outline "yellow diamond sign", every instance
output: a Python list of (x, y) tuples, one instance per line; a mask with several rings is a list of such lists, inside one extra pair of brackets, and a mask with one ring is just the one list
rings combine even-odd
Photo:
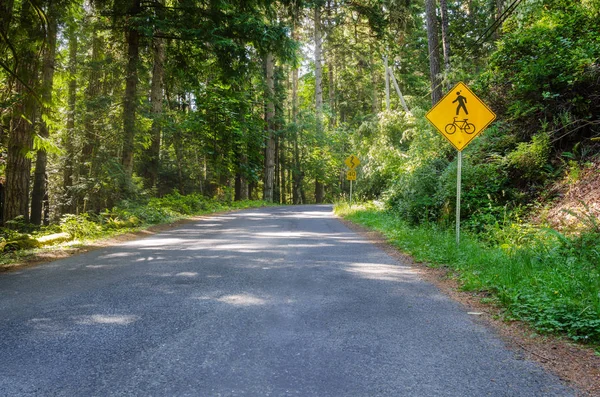
[(345, 159), (345, 164), (349, 167), (347, 168), (353, 169), (357, 167), (360, 164), (360, 160), (355, 155), (351, 155)]
[(445, 95), (426, 115), (427, 118), (446, 139), (460, 152), (495, 119), (496, 115), (463, 83), (459, 82), (456, 86)]

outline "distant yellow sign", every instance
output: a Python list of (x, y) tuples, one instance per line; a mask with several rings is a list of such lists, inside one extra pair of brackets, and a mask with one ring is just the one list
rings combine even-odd
[(345, 163), (348, 167), (349, 168), (352, 170), (357, 167), (360, 163), (360, 160), (354, 155), (350, 155), (350, 156), (346, 158)]
[(482, 101), (463, 83), (459, 82), (456, 86), (447, 93), (426, 115), (427, 118), (436, 128), (458, 151), (462, 151), (472, 140), (488, 127), (491, 122), (495, 120), (496, 116), (494, 112), (489, 109), (486, 104)]
[(355, 170), (350, 170), (348, 171), (347, 172), (347, 180), (351, 181), (355, 181), (356, 179), (356, 175), (357, 175)]

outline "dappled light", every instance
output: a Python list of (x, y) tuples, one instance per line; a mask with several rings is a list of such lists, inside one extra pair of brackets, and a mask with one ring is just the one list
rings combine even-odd
[(77, 324), (90, 325), (100, 324), (113, 325), (128, 325), (133, 323), (141, 319), (137, 316), (133, 315), (117, 315), (97, 314), (91, 315), (79, 316), (74, 319)]
[(198, 277), (199, 274), (196, 272), (181, 272), (174, 275), (177, 277)]
[(371, 280), (404, 282), (411, 281), (415, 281), (418, 273), (410, 267), (398, 265), (391, 265), (371, 263), (353, 263), (346, 267), (344, 270), (359, 277)]
[(250, 294), (238, 294), (236, 295), (227, 295), (216, 299), (217, 301), (231, 305), (236, 306), (248, 306), (263, 305), (267, 303), (266, 300)]
[(132, 241), (124, 243), (123, 242), (123, 246), (149, 247), (166, 246), (184, 242), (185, 240), (178, 238), (147, 238), (145, 239)]

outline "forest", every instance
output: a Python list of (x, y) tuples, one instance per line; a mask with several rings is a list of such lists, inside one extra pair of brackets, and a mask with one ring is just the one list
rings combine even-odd
[(364, 199), (381, 199), (412, 222), (451, 222), (456, 153), (424, 119), (424, 114), (455, 82), (464, 81), (499, 115), (497, 121), (465, 151), (465, 219), (475, 228), (532, 204), (565, 169), (575, 172), (595, 157), (599, 132), (599, 1), (521, 0), (417, 1), (413, 0), (323, 1), (118, 1), (3, 1), (0, 31), (0, 135), (3, 223), (18, 218), (35, 225), (57, 222), (64, 214), (99, 213), (126, 200), (140, 202), (174, 192), (233, 200), (256, 199), (279, 203), (316, 203), (337, 201), (349, 193), (343, 160), (351, 152), (363, 160), (356, 192)]

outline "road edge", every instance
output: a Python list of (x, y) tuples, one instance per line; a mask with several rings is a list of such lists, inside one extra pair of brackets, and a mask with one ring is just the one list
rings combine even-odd
[(418, 270), (419, 276), (426, 281), (434, 285), (443, 293), (453, 300), (463, 305), (466, 311), (473, 314), (474, 320), (490, 329), (503, 340), (507, 347), (520, 357), (537, 363), (563, 381), (566, 385), (575, 389), (579, 396), (600, 396), (600, 358), (592, 348), (580, 345), (553, 335), (540, 335), (525, 323), (518, 321), (512, 321), (508, 322), (504, 320), (503, 309), (492, 304), (480, 302), (486, 295), (475, 292), (462, 291), (454, 272), (448, 268), (442, 267), (432, 267), (424, 263), (415, 261), (411, 256), (404, 253), (390, 243), (383, 234), (335, 215), (346, 227), (359, 234), (395, 259)]

